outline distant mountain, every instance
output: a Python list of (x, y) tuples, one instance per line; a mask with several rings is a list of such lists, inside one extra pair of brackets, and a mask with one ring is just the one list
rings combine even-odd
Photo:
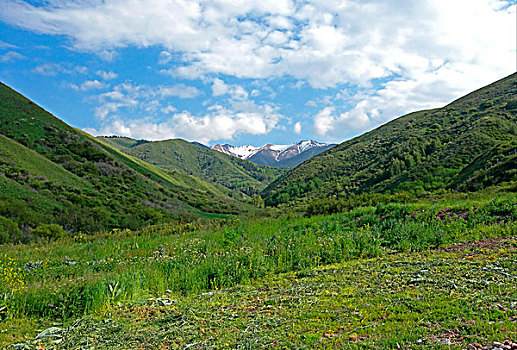
[(166, 171), (172, 172), (177, 171), (198, 177), (213, 185), (220, 191), (235, 199), (246, 200), (252, 195), (260, 192), (284, 171), (280, 169), (259, 165), (221, 153), (200, 144), (190, 143), (180, 139), (176, 139), (152, 142), (132, 139), (125, 137), (98, 137), (103, 141), (108, 143), (129, 155), (159, 167)]
[[(29, 238), (33, 228), (41, 224), (59, 224), (68, 231), (93, 232), (115, 228), (137, 228), (145, 225), (178, 219), (182, 220), (214, 215), (214, 213), (238, 213), (248, 209), (246, 204), (230, 199), (227, 192), (197, 177), (181, 171), (167, 171), (123, 153), (107, 143), (66, 124), (5, 85), (0, 83), (0, 216), (16, 223)], [(139, 140), (123, 140), (131, 146), (147, 142)]]
[(217, 144), (211, 147), (214, 150), (242, 159), (248, 160), (256, 164), (277, 167), (293, 167), (302, 163), (306, 160), (336, 145), (317, 142), (312, 140), (306, 140), (290, 145), (280, 145), (268, 144), (261, 147), (247, 146), (234, 146), (227, 144)]
[(325, 153), (315, 156), (279, 178), (261, 194), (269, 205), (293, 202), (311, 202), (316, 199), (344, 198), (351, 194), (374, 193), (396, 193), (402, 191), (417, 193), (448, 190), (467, 191), (477, 190), (503, 182), (517, 181), (517, 72), (507, 77), (463, 97), (442, 108), (411, 113), (385, 124), (374, 130), (334, 147)]

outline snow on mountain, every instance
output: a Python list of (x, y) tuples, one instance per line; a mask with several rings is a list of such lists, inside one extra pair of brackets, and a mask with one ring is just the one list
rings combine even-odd
[(306, 156), (308, 157), (317, 154), (331, 147), (332, 145), (311, 140), (305, 140), (294, 144), (286, 145), (281, 145), (267, 144), (261, 147), (255, 147), (250, 145), (240, 146), (234, 146), (227, 144), (217, 144), (211, 147), (213, 149), (226, 154), (239, 158), (252, 161), (258, 164), (277, 166), (283, 166), (279, 164), (314, 148), (318, 149)]
[(270, 144), (262, 147), (262, 148), (266, 148), (270, 149), (274, 151), (281, 152), (293, 146), (294, 145), (276, 145)]
[(257, 152), (261, 148), (248, 145), (244, 146), (234, 146), (227, 144), (220, 145), (219, 143), (215, 145), (210, 148), (218, 151), (238, 158), (244, 159), (248, 158)]

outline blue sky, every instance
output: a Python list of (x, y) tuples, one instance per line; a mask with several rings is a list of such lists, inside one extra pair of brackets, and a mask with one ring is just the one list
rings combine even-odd
[(285, 144), (307, 139), (330, 142), (341, 142), (411, 111), (442, 106), (454, 99), (516, 71), (516, 2), (493, 0), (437, 0), (429, 1), (323, 0), (311, 1), (265, 0), (258, 2), (239, 0), (155, 0), (151, 2), (143, 0), (1, 0), (0, 5), (0, 80), (19, 91), (68, 123), (96, 135), (121, 135), (152, 140), (180, 138), (212, 145), (223, 142), (260, 146), (267, 143)]

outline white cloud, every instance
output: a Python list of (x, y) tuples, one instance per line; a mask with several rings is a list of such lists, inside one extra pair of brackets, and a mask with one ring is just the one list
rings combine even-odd
[(86, 91), (94, 89), (101, 89), (106, 87), (107, 86), (103, 83), (95, 79), (96, 80), (89, 80), (84, 82), (79, 86), (78, 86), (74, 84), (69, 85), (75, 90), (79, 90)]
[(26, 57), (15, 51), (10, 51), (4, 54), (5, 55), (0, 56), (0, 62), (8, 62), (23, 59), (27, 58)]
[(197, 96), (201, 93), (198, 89), (192, 86), (188, 86), (184, 84), (177, 84), (172, 86), (160, 86), (157, 91), (160, 96), (165, 97), (175, 96), (184, 99), (188, 99), (193, 98)]
[(117, 56), (117, 52), (114, 50), (99, 50), (95, 53), (97, 53), (101, 59), (107, 62), (113, 62)]
[(291, 29), (293, 26), (291, 20), (286, 17), (282, 16), (272, 16), (267, 18), (267, 20), (270, 26), (274, 28), (281, 29)]
[[(236, 84), (228, 85), (222, 79), (215, 78), (212, 83), (211, 87), (213, 96), (219, 96), (229, 94), (233, 100), (238, 100), (242, 101), (247, 100), (248, 96), (248, 91), (241, 86)], [(258, 91), (254, 90), (255, 92), (255, 96)]]
[(66, 65), (56, 64), (51, 63), (47, 63), (38, 66), (32, 70), (36, 73), (43, 75), (50, 76), (54, 76), (58, 74), (79, 74), (83, 75), (88, 72), (88, 68), (83, 66), (71, 65), (70, 64)]
[(297, 135), (301, 134), (302, 131), (301, 122), (296, 122), (294, 125), (293, 129), (294, 133), (299, 134)]
[[(165, 64), (171, 60), (170, 50), (179, 52), (186, 65), (174, 70), (177, 74), (192, 78), (209, 73), (221, 73), (243, 78), (263, 78), (286, 75), (308, 81), (313, 87), (331, 87), (343, 83), (366, 84), (373, 79), (399, 74), (412, 77), (429, 69), (429, 63), (437, 59), (457, 63), (473, 62), (478, 67), (491, 67), (491, 80), (514, 71), (515, 41), (515, 5), (501, 9), (505, 2), (498, 0), (469, 0), (418, 2), (407, 0), (396, 2), (372, 1), (338, 1), (316, 0), (309, 3), (296, 3), (289, 1), (220, 1), (155, 0), (152, 7), (144, 0), (114, 0), (109, 2), (48, 0), (45, 5), (35, 6), (20, 0), (5, 0), (0, 5), (1, 18), (5, 21), (40, 33), (70, 36), (76, 49), (93, 51), (109, 57), (118, 48), (130, 45), (143, 46), (159, 45), (167, 49), (160, 54), (159, 62)], [(478, 79), (477, 86), (489, 82)]]
[(114, 79), (118, 77), (118, 75), (112, 71), (108, 71), (108, 72), (100, 70), (99, 70), (95, 73), (99, 76), (104, 80), (110, 80)]
[(313, 127), (315, 132), (319, 136), (324, 136), (330, 131), (334, 129), (334, 124), (337, 117), (333, 116), (334, 108), (332, 107), (326, 107), (320, 111), (313, 119), (314, 123)]
[(158, 63), (162, 65), (169, 63), (172, 59), (173, 57), (171, 53), (167, 51), (161, 51), (159, 55)]
[(248, 97), (248, 93), (242, 86), (238, 85), (233, 85), (231, 90), (230, 93), (232, 97), (233, 98), (239, 100), (246, 100)]
[(211, 86), (213, 96), (219, 96), (228, 93), (229, 89), (228, 85), (226, 85), (224, 81), (220, 79), (217, 78), (213, 80), (212, 87)]
[(164, 122), (153, 122), (150, 118), (146, 118), (131, 120), (124, 122), (118, 119), (112, 121), (104, 124), (101, 128), (85, 128), (84, 130), (94, 135), (117, 135), (154, 140), (161, 140), (181, 137), (188, 140), (209, 143), (210, 141), (222, 139), (230, 140), (235, 136), (241, 133), (245, 133), (255, 135), (262, 135), (266, 134), (278, 126), (281, 116), (276, 114), (248, 113), (230, 111), (224, 108), (220, 108), (207, 115), (200, 117), (194, 116), (187, 112), (177, 113)]
[(44, 64), (39, 66), (38, 66), (34, 69), (34, 73), (35, 72), (42, 75), (53, 76), (57, 74), (58, 69), (59, 65)]
[(169, 114), (177, 111), (177, 108), (174, 107), (170, 105), (166, 105), (168, 106), (161, 108), (161, 112), (165, 114)]
[[(146, 0), (112, 0), (108, 2), (96, 0), (48, 0), (35, 7), (24, 0), (5, 0), (0, 3), (0, 20), (40, 33), (70, 37), (73, 49), (97, 53), (106, 60), (113, 60), (118, 49), (129, 46), (142, 47), (158, 46), (163, 49), (158, 58), (159, 64), (168, 65), (174, 60), (182, 64), (162, 67), (164, 73), (189, 79), (212, 77), (218, 74), (239, 78), (268, 79), (290, 76), (315, 88), (351, 87), (360, 91), (347, 101), (354, 106), (348, 110), (335, 103), (319, 111), (314, 118), (314, 130), (320, 135), (336, 135), (365, 130), (411, 110), (440, 105), (515, 71), (515, 27), (516, 5), (502, 0), (449, 0), (415, 1), (349, 0), (345, 1), (319, 0), (300, 2), (284, 0), (247, 1), (243, 0), (155, 0), (152, 7)], [(230, 85), (216, 78), (211, 85), (214, 97), (229, 94), (236, 104), (245, 104), (249, 94), (241, 85)], [(34, 70), (42, 74), (54, 75), (62, 71), (53, 66), (43, 65)], [(170, 95), (185, 98), (196, 95), (195, 88), (186, 87), (183, 92)], [(372, 90), (380, 80), (382, 85), (379, 91)]]

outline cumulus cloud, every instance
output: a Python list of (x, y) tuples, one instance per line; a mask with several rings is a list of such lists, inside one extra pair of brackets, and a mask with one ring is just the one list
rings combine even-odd
[(276, 114), (265, 114), (257, 112), (253, 113), (236, 112), (222, 108), (216, 108), (211, 113), (204, 116), (194, 116), (187, 112), (176, 113), (170, 118), (163, 122), (155, 122), (149, 118), (145, 118), (133, 120), (129, 120), (125, 122), (117, 119), (105, 124), (100, 128), (85, 128), (84, 130), (94, 135), (116, 135), (147, 139), (150, 140), (159, 140), (175, 138), (183, 138), (188, 140), (209, 143), (210, 141), (223, 139), (230, 140), (235, 136), (239, 134), (244, 133), (255, 135), (265, 135), (277, 126), (281, 116)]
[(104, 80), (110, 80), (114, 79), (118, 77), (118, 75), (112, 71), (107, 71), (99, 70), (95, 73), (99, 76)]
[(166, 106), (162, 108), (161, 107), (161, 112), (165, 114), (169, 114), (177, 111), (177, 108), (173, 107), (175, 106), (168, 105)]
[(316, 0), (311, 2), (273, 1), (248, 2), (165, 0), (154, 1), (151, 7), (145, 0), (81, 1), (48, 0), (43, 6), (33, 6), (29, 2), (17, 0), (5, 0), (0, 5), (1, 18), (5, 21), (40, 33), (65, 35), (71, 38), (76, 49), (105, 53), (128, 45), (143, 46), (160, 45), (166, 49), (160, 55), (159, 62), (165, 64), (171, 60), (170, 51), (178, 51), (186, 64), (174, 71), (186, 77), (198, 77), (208, 73), (219, 73), (246, 78), (263, 78), (286, 75), (308, 81), (313, 87), (331, 87), (344, 82), (366, 83), (373, 79), (389, 77), (395, 74), (409, 75), (427, 70), (431, 61), (438, 59), (457, 62), (474, 62), (480, 66), (496, 63), (492, 70), (492, 77), (508, 73), (514, 69), (515, 7), (501, 0), (470, 0), (419, 2), (408, 0), (394, 2), (353, 0), (344, 2)]
[(213, 80), (212, 87), (211, 86), (213, 96), (218, 96), (226, 94), (229, 90), (229, 86), (225, 84), (226, 83), (222, 80), (217, 78)]
[[(232, 99), (237, 100), (244, 101), (242, 100), (247, 100), (249, 95), (248, 91), (241, 86), (236, 84), (228, 85), (222, 80), (217, 78), (213, 80), (211, 88), (213, 96), (220, 96), (228, 94), (230, 95)], [(252, 96), (257, 96), (259, 91), (255, 90)]]
[[(0, 3), (0, 20), (38, 33), (68, 36), (74, 50), (93, 52), (108, 60), (113, 58), (118, 49), (129, 46), (142, 47), (157, 46), (163, 48), (157, 59), (166, 74), (187, 79), (210, 78), (213, 96), (229, 95), (237, 103), (245, 103), (249, 95), (242, 86), (228, 84), (214, 76), (267, 80), (288, 76), (318, 89), (351, 87), (359, 92), (350, 97), (346, 106), (331, 100), (313, 116), (313, 130), (322, 136), (334, 136), (363, 131), (411, 110), (438, 106), (515, 71), (515, 25), (516, 7), (514, 3), (501, 0), (454, 0), (413, 1), (352, 0), (344, 1), (315, 0), (308, 2), (281, 0), (256, 1), (155, 0), (152, 7), (146, 0), (114, 0), (107, 2), (99, 0), (48, 0), (36, 6), (25, 0), (5, 0)], [(170, 95), (188, 99), (196, 95), (195, 88), (175, 89), (169, 87)], [(56, 67), (43, 65), (34, 70), (40, 74), (54, 75), (61, 71)], [(105, 101), (114, 104), (103, 111), (117, 110), (122, 101)]]
[(88, 90), (97, 89), (101, 89), (106, 87), (106, 84), (103, 83), (95, 79), (96, 80), (89, 80), (84, 82), (80, 85), (71, 84), (70, 87), (75, 90), (88, 91)]
[(172, 59), (173, 57), (171, 53), (167, 51), (161, 51), (159, 55), (158, 63), (162, 65), (169, 63)]
[(188, 99), (193, 98), (199, 95), (200, 91), (196, 87), (190, 86), (183, 84), (177, 84), (172, 86), (161, 86), (157, 89), (157, 93), (163, 97), (167, 97), (174, 96), (184, 99)]
[[(222, 139), (230, 140), (236, 135), (243, 133), (258, 135), (265, 135), (275, 128), (279, 127), (280, 121), (285, 118), (278, 112), (278, 108), (269, 104), (257, 105), (252, 101), (244, 99), (234, 99), (235, 103), (231, 104), (231, 108), (215, 105), (208, 107), (206, 114), (194, 115), (186, 111), (179, 111), (169, 103), (169, 96), (183, 98), (198, 93), (198, 89), (192, 90), (182, 84), (153, 87), (126, 82), (112, 87), (110, 91), (104, 92), (96, 96), (94, 100), (97, 104), (94, 111), (98, 122), (101, 127), (84, 129), (96, 135), (103, 134), (109, 135), (113, 134), (154, 140), (178, 137), (205, 142)], [(246, 92), (232, 86), (230, 90), (237, 89), (236, 96), (247, 96)], [(122, 118), (121, 115), (145, 115), (145, 117), (129, 118)], [(155, 120), (163, 120), (163, 115), (169, 115), (166, 120), (158, 122)]]

